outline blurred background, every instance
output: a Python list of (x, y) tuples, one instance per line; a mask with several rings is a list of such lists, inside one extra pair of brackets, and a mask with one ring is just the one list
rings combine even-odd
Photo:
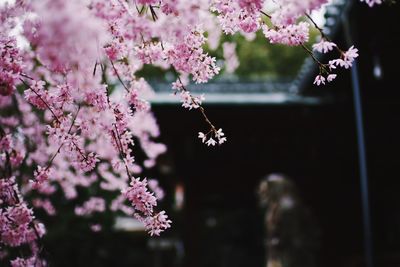
[[(226, 37), (226, 41), (238, 41), (237, 52), (241, 66), (232, 74), (225, 74), (210, 84), (190, 87), (193, 91), (206, 94), (205, 108), (215, 123), (223, 128), (229, 141), (221, 147), (207, 148), (195, 136), (206, 127), (199, 113), (183, 111), (177, 99), (170, 97), (169, 74), (157, 69), (145, 69), (142, 74), (151, 78), (153, 87), (159, 94), (153, 100), (153, 109), (159, 122), (162, 134), (161, 140), (168, 146), (168, 152), (159, 159), (157, 166), (149, 175), (157, 178), (166, 192), (166, 198), (162, 204), (173, 221), (173, 227), (160, 237), (150, 238), (136, 222), (120, 217), (116, 224), (106, 213), (97, 219), (106, 226), (99, 232), (91, 232), (83, 220), (72, 215), (73, 206), (67, 203), (59, 203), (63, 210), (57, 218), (48, 218), (46, 224), (51, 230), (44, 242), (52, 266), (226, 267), (311, 267), (317, 266), (326, 267), (400, 267), (400, 230), (399, 171), (400, 162), (399, 145), (399, 111), (400, 98), (398, 78), (399, 46), (396, 40), (400, 33), (400, 4), (387, 4), (371, 9), (363, 3), (349, 4), (353, 1), (336, 1), (321, 15), (316, 15), (325, 26), (325, 30), (343, 47), (349, 47), (349, 41), (360, 50), (358, 69), (340, 72), (336, 81), (322, 88), (311, 85), (317, 71), (302, 49), (270, 45), (259, 35), (250, 43), (241, 37)], [(353, 87), (360, 88), (365, 135), (367, 178), (360, 169), (359, 132), (357, 128)], [(221, 59), (222, 49), (210, 52)], [(365, 191), (365, 177), (370, 188)]]

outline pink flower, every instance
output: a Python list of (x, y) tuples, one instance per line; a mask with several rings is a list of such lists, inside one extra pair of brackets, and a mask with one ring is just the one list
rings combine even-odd
[(262, 8), (264, 0), (238, 0), (239, 4), (240, 7), (244, 9), (251, 10), (260, 10)]
[(260, 24), (258, 20), (258, 17), (251, 17), (249, 16), (244, 19), (240, 21), (239, 25), (242, 30), (247, 33), (249, 33), (254, 32), (258, 30), (260, 26)]
[[(19, 83), (19, 76), (22, 71), (22, 58), (19, 50), (17, 46), (15, 38), (13, 37), (6, 36), (6, 32), (2, 30), (0, 25), (1, 34), (0, 32), (0, 53), (1, 57), (0, 66), (0, 96), (9, 96), (14, 92), (16, 84)], [(1, 24), (6, 23), (2, 21)], [(2, 15), (0, 13), (0, 18)], [(3, 15), (7, 16), (8, 14)]]
[(336, 74), (330, 74), (329, 76), (328, 74), (327, 80), (328, 82), (332, 82), (337, 76)]
[(336, 47), (336, 44), (332, 42), (327, 41), (323, 39), (320, 42), (313, 45), (313, 50), (317, 51), (321, 53), (326, 53), (333, 50), (334, 47)]
[(263, 32), (267, 39), (269, 39), (271, 43), (277, 43), (284, 44), (290, 46), (297, 46), (303, 44), (309, 40), (309, 24), (305, 22), (300, 22), (299, 24), (295, 24), (281, 27), (278, 30), (274, 29), (270, 29), (264, 25)]
[(44, 89), (45, 83), (44, 81), (35, 81), (31, 86), (29, 89), (25, 90), (25, 99), (33, 105), (39, 109), (45, 110), (48, 106), (45, 104), (48, 104), (52, 102), (52, 100), (50, 96), (46, 90)]
[(200, 132), (198, 134), (198, 138), (200, 138), (201, 139), (204, 144), (205, 142), (207, 137), (204, 133)]
[(216, 64), (215, 58), (208, 56), (203, 50), (201, 46), (205, 43), (206, 40), (202, 31), (196, 28), (186, 35), (182, 41), (177, 43), (172, 47), (166, 51), (166, 56), (169, 62), (177, 71), (193, 75), (193, 80), (197, 83), (204, 83), (219, 73), (220, 68)]
[(161, 11), (167, 15), (172, 14), (173, 14), (176, 16), (180, 15), (179, 14), (177, 7), (178, 3), (179, 0), (163, 0), (161, 4)]
[(129, 187), (123, 190), (122, 192), (126, 198), (130, 201), (133, 207), (138, 211), (142, 213), (147, 216), (151, 215), (153, 212), (153, 207), (157, 205), (156, 198), (153, 194), (148, 191), (147, 186), (147, 179), (140, 180), (140, 178), (132, 178), (132, 180)]
[(358, 49), (353, 46), (351, 46), (348, 51), (345, 52), (343, 56), (343, 60), (349, 64), (351, 66), (354, 60), (359, 56), (358, 51)]
[(21, 204), (19, 205), (13, 206), (6, 209), (6, 212), (8, 217), (12, 222), (20, 225), (24, 224), (28, 224), (32, 221), (33, 217), (33, 213), (31, 209), (28, 208), (26, 204)]
[(104, 48), (105, 52), (107, 56), (111, 61), (115, 61), (115, 60), (119, 59), (120, 55), (122, 54), (121, 51), (122, 48), (120, 47), (118, 43), (114, 42), (112, 44)]
[(11, 261), (11, 267), (31, 267), (42, 266), (41, 264), (39, 265), (40, 260), (35, 257), (37, 256), (34, 256), (26, 259), (17, 257), (17, 258)]
[(135, 110), (140, 111), (149, 111), (150, 109), (150, 105), (148, 101), (144, 100), (141, 96), (144, 96), (149, 94), (149, 92), (152, 92), (152, 89), (148, 83), (142, 78), (139, 79), (132, 82), (131, 87), (128, 93), (127, 92), (126, 98), (128, 102)]
[(88, 172), (94, 169), (96, 165), (96, 163), (100, 161), (98, 157), (95, 153), (92, 152), (88, 154), (85, 157), (79, 153), (78, 156), (78, 168), (85, 172)]
[(206, 141), (207, 146), (211, 146), (209, 145), (214, 146), (215, 146), (217, 142), (212, 138), (209, 138), (208, 141)]
[(162, 58), (163, 54), (163, 50), (160, 43), (158, 42), (156, 43), (149, 43), (145, 44), (140, 47), (136, 47), (136, 56), (145, 64), (153, 64), (160, 60)]
[(108, 108), (107, 95), (106, 96), (107, 85), (103, 85), (98, 88), (94, 88), (85, 92), (85, 102), (90, 105), (94, 107), (99, 111), (103, 111), (107, 109)]
[(316, 76), (316, 77), (314, 81), (314, 85), (315, 84), (318, 86), (322, 84), (326, 85), (325, 84), (325, 79), (326, 81), (325, 77), (321, 76), (323, 75), (320, 75)]
[(335, 69), (337, 65), (338, 66), (343, 67), (346, 69), (350, 68), (352, 66), (352, 62), (346, 61), (342, 59), (337, 59), (329, 61), (329, 65), (331, 69)]
[(33, 214), (32, 210), (27, 207), (26, 204), (17, 204), (17, 205), (9, 207), (5, 209), (0, 209), (0, 235), (1, 239), (4, 244), (12, 247), (16, 247), (22, 244), (28, 243), (36, 239), (36, 234), (35, 236), (34, 231), (30, 226), (33, 219)]
[(170, 228), (172, 221), (168, 219), (168, 217), (165, 213), (165, 211), (161, 211), (153, 216), (149, 217), (144, 220), (145, 227), (148, 232), (152, 237), (154, 235), (159, 236), (161, 232), (165, 231), (166, 229)]
[(38, 166), (36, 171), (34, 173), (34, 180), (32, 181), (33, 185), (33, 188), (37, 189), (38, 188), (45, 182), (49, 179), (50, 168), (44, 168), (40, 166)]
[(189, 91), (181, 91), (180, 95), (182, 104), (182, 107), (186, 108), (190, 110), (199, 108), (204, 100), (204, 95), (196, 96), (191, 95)]

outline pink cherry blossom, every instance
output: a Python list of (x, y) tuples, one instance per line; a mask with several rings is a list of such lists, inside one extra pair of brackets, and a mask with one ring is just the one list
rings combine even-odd
[(322, 39), (320, 42), (313, 45), (313, 50), (317, 51), (321, 53), (326, 53), (333, 50), (336, 45), (335, 43)]
[(301, 22), (298, 24), (292, 24), (278, 29), (278, 30), (274, 29), (270, 29), (266, 26), (263, 27), (263, 32), (267, 39), (272, 43), (276, 43), (283, 44), (291, 46), (297, 46), (303, 44), (307, 42), (309, 38), (309, 24), (306, 22)]
[[(53, 198), (60, 196), (65, 200), (78, 200), (80, 192), (86, 190), (86, 201), (75, 206), (75, 214), (90, 219), (93, 214), (107, 211), (122, 212), (141, 221), (150, 235), (159, 235), (172, 225), (165, 212), (158, 209), (158, 202), (165, 196), (157, 181), (137, 178), (158, 163), (156, 159), (168, 149), (158, 141), (160, 130), (149, 101), (155, 93), (146, 79), (140, 76), (140, 71), (148, 65), (163, 69), (175, 75), (171, 93), (177, 96), (184, 108), (198, 112), (207, 124), (198, 136), (201, 142), (210, 147), (223, 144), (228, 140), (223, 130), (215, 125), (203, 105), (205, 98), (201, 92), (192, 92), (191, 83), (207, 83), (221, 72), (216, 58), (207, 53), (206, 46), (213, 51), (219, 47), (221, 34), (255, 35), (260, 30), (270, 43), (301, 47), (312, 56), (320, 70), (313, 83), (319, 86), (334, 80), (338, 74), (334, 73), (338, 68), (350, 68), (359, 55), (356, 47), (341, 48), (326, 36), (311, 18), (306, 23), (301, 17), (319, 9), (329, 0), (275, 0), (276, 7), (269, 15), (263, 10), (267, 0), (161, 0), (116, 1), (95, 0), (81, 1), (44, 0), (40, 1), (18, 1), (14, 4), (0, 5), (0, 157), (0, 246), (4, 255), (10, 250), (22, 250), (24, 257), (9, 259), (11, 266), (46, 266), (38, 243), (47, 230), (33, 212), (41, 208), (49, 215), (56, 215), (57, 207)], [(233, 73), (239, 65), (235, 43), (224, 42), (222, 46), (226, 73)], [(321, 41), (311, 44), (309, 34), (312, 27), (316, 28)], [(95, 232), (103, 227), (95, 221), (87, 225)], [(382, 4), (382, 0), (361, 0), (371, 6)], [(325, 61), (320, 61), (314, 52), (327, 53)], [(15, 33), (18, 21), (24, 28), (17, 38)], [(25, 41), (24, 46), (17, 42), (19, 37)], [(112, 197), (104, 198), (105, 193)]]
[(140, 178), (132, 178), (132, 180), (129, 187), (121, 191), (127, 199), (131, 202), (133, 207), (138, 211), (142, 213), (147, 216), (153, 214), (153, 209), (156, 205), (156, 198), (153, 193), (150, 193), (147, 188), (147, 179), (140, 180)]
[(328, 82), (332, 82), (337, 76), (336, 74), (330, 74), (329, 76), (328, 74), (327, 80)]
[(318, 85), (318, 86), (322, 84), (325, 84), (326, 78), (321, 75), (320, 75), (316, 76), (316, 77), (314, 81), (314, 84)]
[(170, 228), (172, 221), (167, 218), (169, 217), (165, 214), (165, 210), (160, 212), (151, 217), (146, 218), (144, 221), (145, 227), (148, 232), (152, 237), (154, 235), (159, 236), (161, 232), (165, 231), (166, 229)]

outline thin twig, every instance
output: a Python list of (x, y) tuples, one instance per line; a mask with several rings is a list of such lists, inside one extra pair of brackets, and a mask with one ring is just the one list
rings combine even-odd
[(195, 99), (183, 84), (181, 79), (178, 75), (178, 79), (179, 81), (182, 85), (182, 89), (186, 92), (188, 92), (191, 99), (192, 103), (199, 106), (200, 113), (201, 113), (206, 122), (207, 123), (208, 123), (211, 129), (215, 132), (216, 132), (216, 128), (213, 124), (208, 117), (205, 112), (205, 110), (202, 106), (197, 103)]
[[(32, 90), (39, 98), (42, 101), (52, 114), (57, 122), (60, 124), (61, 124), (61, 121), (55, 113), (50, 106), (41, 96), (38, 92), (37, 92), (28, 84), (22, 79), (20, 79), (23, 84), (28, 87), (28, 89)], [(78, 151), (85, 160), (87, 160), (87, 158), (76, 143), (72, 140), (72, 144), (76, 147)]]
[(268, 14), (261, 10), (260, 9), (260, 13), (269, 18), (270, 20), (272, 17), (272, 16)]
[(128, 88), (123, 81), (118, 72), (113, 62), (110, 59), (111, 64), (116, 75), (118, 79), (126, 91), (129, 93), (130, 90)]
[(22, 79), (20, 79), (23, 84), (36, 94), (37, 98), (38, 96), (39, 98), (45, 105), (49, 110), (57, 121), (58, 123), (62, 123), (61, 122), (57, 116), (47, 102), (43, 99), (41, 95)]
[(323, 39), (324, 37), (324, 39), (329, 41), (329, 39), (325, 34), (323, 31), (323, 29), (317, 25), (317, 24), (312, 18), (309, 14), (305, 13), (307, 14), (305, 14), (308, 19), (312, 22), (314, 26), (320, 33), (322, 37)]
[[(114, 133), (114, 130), (111, 130), (112, 136), (113, 137), (115, 142), (120, 156), (124, 164), (127, 175), (130, 180), (132, 180), (132, 177), (129, 171), (129, 169), (126, 162), (126, 155), (124, 151), (123, 150), (122, 141), (115, 123), (113, 123), (113, 124), (115, 131)], [(117, 120), (113, 109), (111, 105), (108, 88), (106, 88), (106, 93), (108, 105), (110, 110), (112, 110), (115, 120)]]
[[(51, 167), (52, 163), (57, 155), (58, 155), (61, 150), (61, 149), (64, 145), (64, 143), (62, 143), (59, 147), (56, 152), (52, 157), (49, 162), (45, 170), (47, 170)], [(77, 117), (80, 110), (80, 105), (78, 105), (78, 109), (73, 119), (70, 127), (67, 133), (67, 134), (71, 134), (70, 133), (75, 122)]]

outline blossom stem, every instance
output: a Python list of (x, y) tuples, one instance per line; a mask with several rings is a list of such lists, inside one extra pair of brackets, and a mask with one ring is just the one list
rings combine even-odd
[[(56, 152), (52, 157), (49, 162), (45, 170), (46, 171), (50, 168), (54, 160), (61, 150), (61, 149), (64, 145), (64, 143), (62, 143), (58, 148)], [(70, 127), (67, 133), (70, 134), (70, 133), (75, 122), (77, 117), (80, 110), (80, 105), (78, 105), (78, 109), (73, 119)]]
[(123, 81), (116, 68), (113, 62), (110, 59), (110, 62), (117, 77), (120, 82), (126, 91), (129, 92), (129, 89), (128, 88)]
[(324, 33), (322, 28), (317, 25), (317, 24), (312, 18), (309, 14), (305, 13), (305, 16), (311, 21), (314, 26), (320, 33), (322, 38), (323, 38), (328, 41), (330, 41), (329, 37), (327, 37), (325, 33)]
[[(132, 176), (129, 171), (129, 169), (126, 163), (126, 155), (124, 151), (123, 150), (122, 141), (115, 123), (113, 123), (114, 128), (115, 129), (111, 130), (112, 136), (115, 142), (120, 156), (124, 164), (125, 169), (128, 177), (131, 181), (132, 180)], [(112, 109), (110, 100), (108, 88), (106, 88), (106, 93), (108, 105), (110, 110), (112, 110), (114, 117), (114, 118), (117, 122), (117, 118), (115, 116), (114, 110)]]
[(270, 20), (272, 18), (271, 15), (270, 15), (265, 12), (261, 10), (260, 9), (260, 13), (269, 18)]
[(47, 102), (42, 98), (43, 97), (27, 83), (22, 79), (20, 79), (23, 84), (29, 89), (33, 92), (34, 92), (36, 96), (40, 99), (52, 114), (57, 122), (60, 123), (61, 123), (61, 122), (58, 117)]
[(301, 46), (311, 57), (314, 61), (315, 62), (317, 63), (320, 70), (320, 72), (324, 72), (328, 71), (326, 69), (326, 64), (323, 63), (317, 59), (312, 51), (303, 44), (301, 44)]
[(215, 132), (216, 132), (216, 128), (210, 120), (206, 114), (205, 110), (200, 104), (199, 105), (195, 99), (192, 95), (183, 84), (181, 79), (178, 75), (178, 79), (181, 84), (182, 84), (182, 88), (184, 91), (189, 93), (192, 103), (198, 105), (199, 107), (200, 112), (205, 120), (208, 125), (209, 123), (210, 128)]

